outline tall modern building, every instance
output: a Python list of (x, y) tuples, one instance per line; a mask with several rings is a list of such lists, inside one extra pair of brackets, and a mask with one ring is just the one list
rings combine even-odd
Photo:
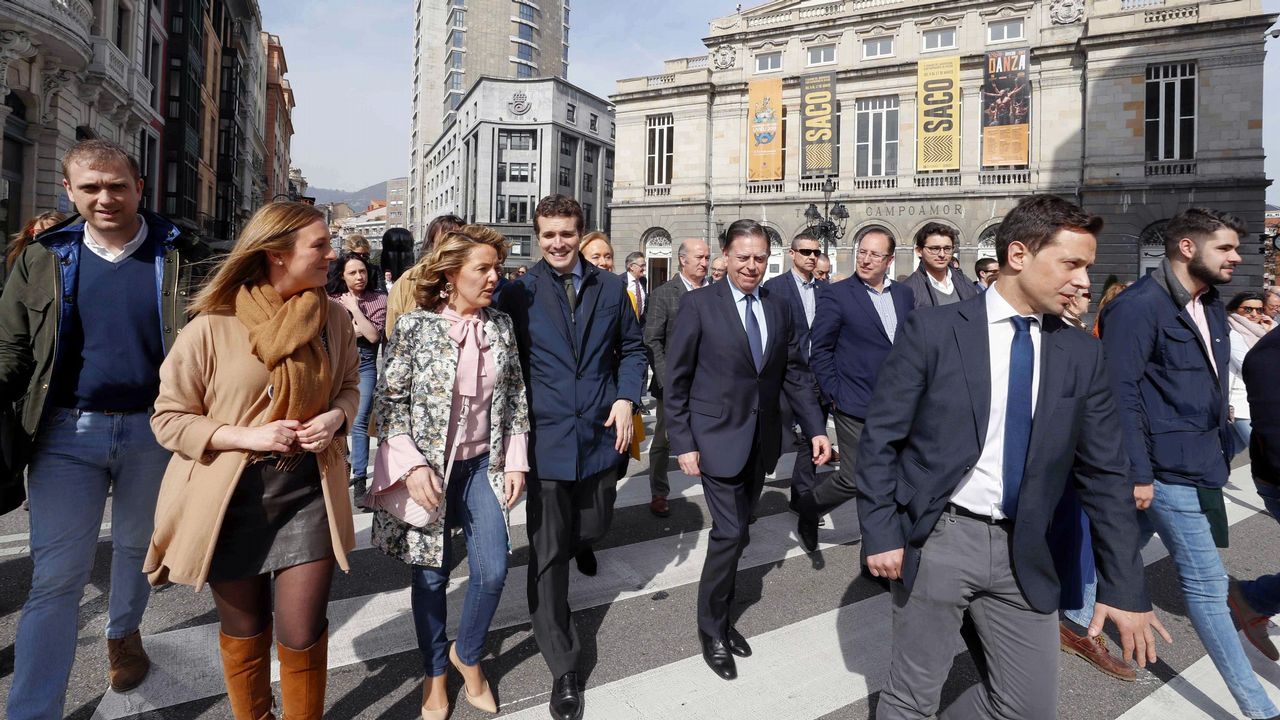
[(453, 122), (463, 97), (480, 77), (522, 79), (550, 77), (567, 78), (569, 62), (569, 0), (418, 0), (415, 10), (414, 84), (407, 225), (417, 236), (431, 218), (424, 215), (427, 150), (433, 146), (447, 126)]

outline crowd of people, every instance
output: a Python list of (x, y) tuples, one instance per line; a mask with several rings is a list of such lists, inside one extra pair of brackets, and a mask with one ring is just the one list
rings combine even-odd
[[(216, 259), (163, 217), (142, 209), (138, 164), (117, 145), (93, 139), (68, 150), (62, 181), (77, 215), (37, 215), (10, 247), (0, 313), (0, 398), (18, 438), (3, 496), (28, 495), (33, 576), (18, 627), (8, 718), (59, 719), (77, 644), (77, 607), (90, 573), (107, 496), (112, 498), (112, 559), (107, 634), (110, 687), (124, 693), (144, 682), (150, 667), (139, 628), (153, 584), (208, 585), (217, 611), (222, 670), (235, 718), (274, 718), (271, 646), (280, 660), (280, 711), (291, 720), (323, 716), (328, 665), (328, 601), (335, 568), (349, 570), (356, 512), (372, 512), (372, 546), (404, 564), (423, 671), (421, 717), (442, 720), (452, 711), (446, 680), (451, 667), (462, 677), (464, 701), (489, 714), (500, 708), (481, 661), (509, 570), (509, 512), (524, 497), (529, 541), (527, 600), (534, 638), (552, 677), (547, 709), (558, 720), (584, 717), (581, 645), (569, 603), (570, 565), (595, 575), (594, 545), (609, 531), (618, 487), (644, 436), (643, 397), (652, 395), (656, 420), (649, 452), (650, 513), (669, 516), (670, 461), (702, 484), (711, 526), (692, 619), (708, 669), (730, 681), (752, 645), (736, 628), (735, 578), (765, 482), (784, 452), (795, 451), (790, 500), (803, 549), (816, 552), (823, 514), (852, 499), (860, 520), (864, 571), (892, 594), (891, 663), (876, 718), (934, 716), (959, 642), (968, 645), (982, 679), (942, 711), (943, 718), (1055, 718), (1062, 649), (1123, 681), (1157, 658), (1156, 636), (1171, 640), (1149, 603), (1140, 551), (1157, 531), (1173, 559), (1194, 630), (1247, 718), (1280, 716), (1253, 673), (1236, 628), (1271, 661), (1280, 660), (1266, 628), (1280, 606), (1280, 575), (1230, 579), (1218, 553), (1229, 535), (1223, 491), (1234, 455), (1248, 446), (1254, 479), (1269, 513), (1280, 520), (1280, 400), (1272, 376), (1280, 364), (1279, 295), (1245, 290), (1224, 303), (1218, 288), (1232, 280), (1245, 224), (1225, 212), (1189, 208), (1166, 225), (1164, 262), (1147, 277), (1106, 287), (1089, 326), (1093, 265), (1102, 219), (1050, 194), (1025, 197), (1000, 223), (995, 257), (978, 260), (972, 281), (957, 266), (955, 229), (929, 222), (912, 238), (919, 269), (891, 281), (898, 238), (878, 228), (860, 236), (852, 276), (834, 281), (818, 237), (803, 231), (790, 241), (790, 270), (765, 281), (771, 255), (767, 229), (749, 218), (731, 223), (715, 249), (698, 237), (678, 242), (676, 276), (651, 289), (642, 253), (627, 254), (617, 275), (609, 236), (586, 230), (581, 205), (565, 195), (542, 198), (533, 214), (541, 261), (507, 272), (508, 241), (496, 231), (452, 215), (435, 218), (418, 247), (407, 230), (389, 229), (376, 264), (364, 237), (349, 236), (338, 254), (321, 211), (302, 203), (270, 202), (252, 217), (227, 255)], [(469, 578), (454, 639), (449, 640), (446, 596), (457, 534), (465, 541)], [(1122, 649), (1113, 655), (1102, 632), (1109, 621)]]

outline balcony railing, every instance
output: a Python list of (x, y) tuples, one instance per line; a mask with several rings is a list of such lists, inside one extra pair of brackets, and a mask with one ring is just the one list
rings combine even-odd
[(1031, 175), (1029, 170), (1004, 170), (1002, 171), (983, 171), (978, 174), (978, 181), (980, 185), (1005, 185), (1026, 184), (1031, 182)]
[[(801, 180), (799, 183), (799, 190), (802, 192), (823, 192), (826, 179), (811, 179), (809, 180)], [(836, 178), (831, 178), (836, 190), (840, 190), (840, 181)]]
[(1120, 5), (1120, 10), (1133, 10), (1151, 7), (1163, 6), (1167, 0), (1121, 0)]
[(1193, 160), (1190, 161), (1179, 160), (1175, 161), (1155, 161), (1147, 162), (1145, 168), (1145, 175), (1149, 177), (1191, 175), (1195, 175), (1197, 171), (1197, 163)]
[(134, 67), (132, 79), (133, 80), (132, 89), (133, 96), (136, 103), (143, 106), (151, 107), (152, 103), (151, 97), (153, 86), (140, 68)]
[(645, 197), (665, 197), (670, 195), (671, 190), (670, 186), (647, 186), (644, 190)]
[(898, 187), (898, 178), (895, 176), (883, 176), (879, 177), (859, 177), (854, 180), (854, 188), (857, 190), (867, 190), (894, 189)]
[(949, 187), (961, 185), (961, 173), (957, 172), (945, 172), (943, 173), (917, 173), (914, 177), (914, 183), (915, 187)]
[(749, 182), (746, 187), (747, 194), (765, 194), (782, 193), (784, 190), (784, 183), (780, 181), (774, 182)]
[(127, 92), (129, 88), (129, 63), (126, 55), (108, 39), (95, 36), (92, 40), (93, 48), (93, 59), (89, 67), (89, 71), (103, 76), (106, 80), (114, 83), (121, 89)]
[(56, 13), (68, 19), (69, 22), (86, 40), (90, 32), (93, 16), (93, 10), (90, 2), (86, 0), (18, 0), (18, 5), (25, 5), (43, 14), (48, 12), (51, 4)]

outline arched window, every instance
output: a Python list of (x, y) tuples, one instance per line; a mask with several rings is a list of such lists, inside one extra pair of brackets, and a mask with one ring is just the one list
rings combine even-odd
[(1164, 219), (1153, 222), (1144, 229), (1139, 236), (1138, 248), (1139, 260), (1137, 277), (1142, 277), (1149, 274), (1160, 266), (1161, 262), (1165, 255), (1165, 245), (1164, 230), (1168, 223), (1168, 219)]
[(977, 247), (978, 258), (982, 258), (986, 257), (997, 258), (996, 245), (996, 236), (1000, 226), (998, 223), (983, 230), (979, 236)]

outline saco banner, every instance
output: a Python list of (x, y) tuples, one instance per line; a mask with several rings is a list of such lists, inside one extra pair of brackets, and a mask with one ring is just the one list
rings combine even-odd
[(801, 141), (802, 163), (801, 174), (807, 177), (833, 176), (838, 174), (837, 137), (835, 106), (836, 73), (824, 73), (801, 77), (801, 108), (802, 130)]
[(916, 167), (917, 171), (956, 170), (960, 169), (960, 104), (959, 57), (949, 57), (921, 60), (918, 64), (918, 78), (917, 97), (918, 115), (917, 122), (918, 134)]
[(782, 79), (752, 80), (749, 85), (749, 103), (747, 128), (748, 158), (748, 181), (779, 180), (783, 178), (782, 129)]
[(987, 52), (982, 91), (982, 165), (989, 166), (1027, 165), (1029, 161), (1029, 119), (1031, 96), (1028, 74), (1029, 50), (1025, 48)]

